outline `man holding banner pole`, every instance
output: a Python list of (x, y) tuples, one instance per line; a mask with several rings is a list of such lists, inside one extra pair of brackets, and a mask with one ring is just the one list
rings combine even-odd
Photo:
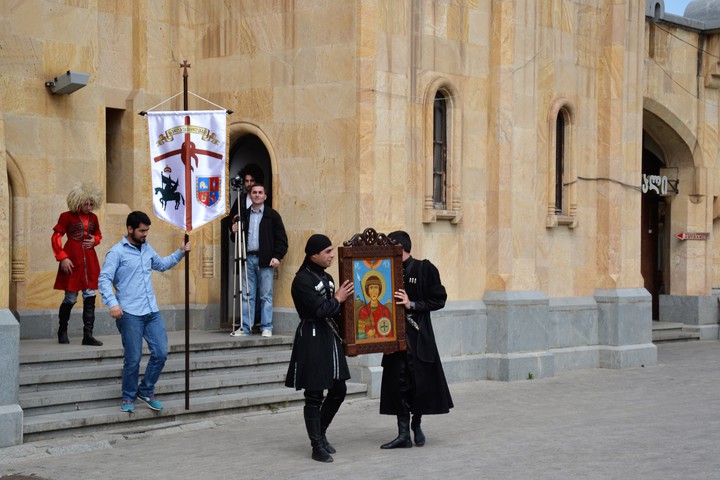
[[(226, 175), (227, 170), (226, 115), (231, 112), (227, 110), (187, 110), (187, 98), (184, 100), (185, 110), (166, 112), (143, 112), (147, 115), (151, 159), (153, 207), (155, 216), (185, 231), (186, 237), (191, 230), (199, 228), (227, 214)], [(189, 408), (189, 260), (186, 254), (185, 291), (185, 377), (186, 381), (185, 408)], [(185, 61), (184, 90), (187, 97), (187, 62)]]
[[(165, 271), (178, 264), (191, 248), (190, 241), (185, 241), (179, 249), (165, 257), (160, 257), (146, 241), (151, 221), (144, 212), (134, 211), (129, 214), (126, 221), (127, 235), (108, 252), (99, 276), (99, 288), (104, 304), (108, 306), (110, 315), (114, 318), (121, 337), (124, 350), (124, 359), (122, 377), (122, 399), (121, 410), (130, 413), (134, 411), (134, 402), (138, 398), (147, 404), (151, 410), (160, 411), (164, 405), (154, 397), (155, 385), (165, 364), (168, 353), (168, 342), (165, 325), (157, 303), (151, 278), (152, 270)], [(143, 338), (148, 345), (150, 356), (142, 381), (138, 384)]]

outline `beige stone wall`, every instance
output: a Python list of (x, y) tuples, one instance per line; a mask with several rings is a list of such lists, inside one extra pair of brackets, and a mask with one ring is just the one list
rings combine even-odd
[[(2, 305), (9, 303), (19, 310), (55, 308), (62, 294), (51, 290), (57, 268), (49, 246), (50, 230), (65, 207), (65, 194), (74, 181), (89, 180), (107, 186), (113, 201), (98, 211), (105, 238), (99, 249), (101, 256), (125, 233), (124, 218), (134, 208), (151, 212), (146, 120), (137, 114), (182, 91), (181, 61), (189, 60), (189, 90), (234, 112), (228, 119), (231, 142), (250, 132), (265, 142), (272, 161), (274, 206), (283, 216), (291, 244), (276, 284), (276, 306), (291, 307), (290, 282), (302, 258), (305, 239), (313, 232), (325, 232), (337, 244), (370, 226), (382, 232), (403, 228), (413, 235), (416, 256), (430, 258), (439, 266), (452, 300), (481, 299), (487, 290), (540, 290), (550, 297), (588, 296), (596, 289), (640, 288), (640, 195), (636, 189), (641, 176), (643, 112), (651, 112), (672, 130), (663, 147), (672, 163), (681, 167), (681, 194), (671, 201), (673, 228), (714, 231), (713, 199), (720, 191), (717, 168), (718, 89), (710, 86), (718, 67), (711, 56), (705, 56), (698, 95), (696, 34), (668, 26), (656, 30), (645, 20), (643, 3), (601, 0), (536, 2), (475, 0), (452, 2), (424, 0), (188, 1), (155, 0), (78, 2), (4, 1), (0, 29), (0, 104), (3, 110), (0, 170), (3, 196), (13, 184), (13, 243), (9, 251), (9, 205), (0, 205), (0, 252), (22, 279), (10, 287), (8, 263), (0, 262), (0, 284)], [(570, 160), (574, 183), (569, 188), (576, 225), (548, 228), (554, 116), (560, 106), (571, 111)], [(427, 207), (431, 190), (431, 101), (438, 88), (449, 95), (451, 158), (449, 210), (438, 215)], [(720, 279), (714, 267), (720, 257), (711, 241), (683, 244), (673, 250), (673, 294), (706, 294)], [(217, 303), (220, 299), (220, 226), (212, 225), (192, 234), (196, 247), (191, 256), (191, 303)], [(111, 152), (124, 160), (120, 170), (106, 171), (106, 108), (123, 110), (120, 146)], [(51, 96), (42, 84), (69, 69), (90, 73), (90, 84), (70, 96)], [(182, 304), (183, 268), (155, 275), (161, 304)], [(149, 240), (162, 255), (180, 244), (183, 233), (156, 220)], [(183, 109), (181, 96), (161, 105), (163, 109)], [(191, 95), (189, 108), (212, 107)], [(718, 39), (709, 35), (705, 49), (718, 50)], [(700, 203), (690, 193), (706, 195)]]
[[(272, 154), (275, 207), (283, 214), (292, 247), (280, 271), (276, 305), (292, 306), (288, 288), (301, 257), (305, 240), (312, 232), (324, 231), (338, 243), (356, 233), (357, 112), (355, 74), (356, 3), (352, 1), (280, 2), (182, 2), (149, 0), (130, 2), (107, 1), (53, 4), (42, 2), (9, 2), (1, 36), (15, 64), (2, 70), (4, 89), (6, 151), (15, 158), (30, 196), (21, 222), (27, 226), (15, 256), (27, 258), (24, 281), (19, 286), (17, 309), (55, 308), (61, 294), (51, 291), (57, 265), (49, 249), (50, 230), (65, 207), (65, 194), (74, 180), (89, 180), (111, 185), (113, 201), (98, 211), (105, 238), (98, 250), (101, 256), (125, 233), (124, 218), (133, 208), (151, 212), (146, 121), (136, 114), (182, 91), (181, 60), (190, 61), (189, 90), (235, 112), (228, 120), (230, 129), (252, 126)], [(220, 226), (212, 225), (190, 235), (196, 246), (191, 256), (191, 303), (217, 303), (220, 299)], [(125, 110), (122, 122), (122, 146), (117, 153), (128, 163), (114, 179), (105, 170), (105, 107)], [(70, 69), (91, 73), (90, 85), (69, 96), (52, 96), (43, 88), (43, 81)], [(183, 271), (179, 268), (155, 276), (161, 303), (182, 303)], [(182, 239), (182, 233), (157, 221), (153, 223), (150, 240), (161, 254), (169, 253)], [(183, 109), (182, 96), (161, 105), (163, 109)], [(189, 108), (212, 108), (191, 95)], [(38, 17), (48, 26), (38, 34)], [(38, 246), (23, 253), (25, 245)]]
[(11, 217), (12, 210), (9, 207), (11, 193), (7, 175), (7, 164), (4, 146), (4, 123), (0, 117), (0, 205), (4, 206), (0, 211), (0, 258), (4, 259), (0, 263), (0, 309), (9, 308), (10, 304), (10, 283), (11, 277), (12, 261), (5, 261), (5, 259), (10, 259), (12, 247), (10, 234), (12, 226)]
[[(645, 48), (643, 93), (646, 112), (650, 112), (663, 123), (658, 127), (655, 121), (649, 129), (663, 150), (668, 166), (679, 169), (680, 192), (668, 199), (671, 221), (668, 260), (670, 264), (669, 293), (676, 295), (709, 295), (713, 287), (720, 285), (719, 250), (716, 239), (718, 213), (714, 207), (716, 198), (720, 195), (720, 167), (718, 163), (718, 119), (719, 91), (717, 57), (720, 52), (718, 35), (704, 35), (702, 41), (698, 33), (664, 23), (646, 23), (644, 38)], [(708, 241), (679, 241), (673, 236), (684, 231), (711, 232)], [(698, 47), (705, 51), (698, 66)]]
[[(358, 162), (358, 144), (356, 66), (356, 1), (297, 2), (292, 6), (284, 2), (245, 2), (235, 17), (223, 19), (220, 25), (208, 28), (200, 35), (195, 50), (198, 90), (210, 92), (212, 100), (235, 111), (229, 120), (231, 130), (244, 133), (253, 133), (263, 140), (271, 156), (273, 176), (273, 207), (281, 213), (288, 234), (290, 248), (280, 268), (275, 287), (275, 305), (291, 308), (290, 285), (295, 273), (304, 256), (303, 250), (306, 239), (313, 233), (324, 232), (338, 245), (356, 232), (358, 204), (357, 185), (358, 170), (363, 166)], [(217, 11), (220, 17), (228, 13)]]

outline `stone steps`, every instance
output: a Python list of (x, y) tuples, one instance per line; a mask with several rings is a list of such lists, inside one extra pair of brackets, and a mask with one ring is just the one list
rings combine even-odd
[[(185, 409), (185, 355), (184, 332), (169, 332), (169, 355), (162, 376), (156, 386), (156, 394), (166, 407), (160, 412), (151, 411), (142, 401), (137, 401), (133, 414), (120, 411), (123, 352), (118, 336), (100, 337), (105, 344), (101, 347), (81, 346), (76, 338), (71, 345), (60, 345), (50, 340), (21, 340), (19, 402), (24, 414), (23, 427), (24, 441), (54, 438), (85, 432), (129, 427), (157, 425), (228, 413), (266, 409), (274, 410), (303, 402), (303, 392), (285, 388), (284, 382), (292, 345), (292, 337), (279, 335), (268, 338), (258, 336), (234, 338), (223, 332), (191, 332), (189, 354), (189, 409)], [(364, 396), (368, 393), (366, 384), (348, 383), (348, 398)], [(148, 355), (145, 350), (141, 367), (143, 373)]]
[(653, 343), (663, 343), (700, 340), (700, 333), (683, 330), (685, 325), (685, 324), (677, 322), (659, 322), (653, 321), (652, 332)]

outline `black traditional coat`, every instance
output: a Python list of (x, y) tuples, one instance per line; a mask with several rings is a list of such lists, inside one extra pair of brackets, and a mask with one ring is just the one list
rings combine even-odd
[[(383, 372), (381, 389), (380, 414), (396, 415), (402, 413), (400, 385), (414, 380), (414, 389), (411, 389), (410, 410), (416, 414), (441, 414), (448, 413), (453, 404), (437, 347), (431, 320), (430, 312), (443, 308), (447, 298), (446, 290), (442, 284), (437, 268), (428, 260), (417, 260), (411, 257), (403, 262), (404, 288), (411, 302), (414, 302), (414, 308), (406, 310), (406, 315), (412, 318), (419, 328), (417, 331), (408, 321), (405, 326), (408, 350), (384, 355), (382, 360)], [(413, 371), (409, 372), (402, 371), (406, 366)]]
[(347, 362), (338, 333), (337, 322), (340, 318), (341, 306), (340, 302), (334, 298), (335, 288), (332, 277), (316, 264), (309, 261), (297, 272), (292, 284), (291, 292), (296, 309), (300, 318), (300, 323), (296, 331), (290, 362), (286, 378), (285, 385), (296, 389), (323, 390), (331, 388), (334, 380), (345, 380), (350, 378)]

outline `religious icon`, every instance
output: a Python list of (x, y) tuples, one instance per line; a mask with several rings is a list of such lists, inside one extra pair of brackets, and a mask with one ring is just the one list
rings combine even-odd
[(367, 270), (368, 261), (353, 261), (355, 290), (356, 294), (355, 301), (357, 332), (356, 338), (359, 342), (364, 340), (394, 338), (393, 318), (392, 311), (385, 305), (389, 304), (392, 309), (392, 292), (388, 292), (386, 278), (391, 275), (391, 263), (389, 259), (377, 260), (378, 269)]
[(354, 286), (355, 296), (352, 302), (344, 302), (341, 329), (347, 355), (354, 356), (359, 354), (380, 352), (389, 353), (405, 349), (404, 328), (404, 309), (395, 304), (393, 293), (397, 290), (397, 285), (402, 285), (402, 248), (394, 243), (383, 234), (378, 234), (370, 227), (361, 234), (356, 235), (339, 248), (340, 280), (352, 279)]

